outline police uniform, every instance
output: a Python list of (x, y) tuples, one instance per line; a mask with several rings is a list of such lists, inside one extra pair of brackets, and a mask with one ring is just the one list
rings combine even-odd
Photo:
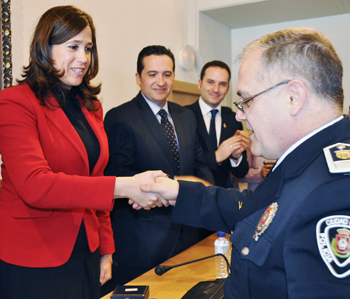
[[(331, 145), (350, 144), (350, 122), (348, 116), (342, 119), (306, 140), (289, 154), (274, 171), (269, 173), (265, 181), (258, 186), (254, 193), (247, 191), (240, 193), (234, 189), (223, 189), (216, 187), (206, 188), (200, 184), (194, 188), (193, 183), (180, 181), (180, 190), (173, 216), (173, 221), (195, 226), (201, 226), (211, 230), (219, 230), (231, 232), (232, 252), (231, 263), (232, 273), (225, 283), (225, 299), (243, 299), (324, 298), (347, 298), (350, 293), (350, 180), (346, 167), (337, 172), (329, 172), (335, 162), (325, 158), (324, 147), (334, 152), (336, 148)], [(238, 202), (243, 202), (242, 209), (238, 208)], [(198, 211), (195, 215), (192, 211)]]

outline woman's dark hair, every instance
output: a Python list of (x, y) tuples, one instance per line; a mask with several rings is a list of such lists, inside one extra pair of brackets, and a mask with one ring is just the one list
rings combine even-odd
[[(64, 74), (62, 71), (55, 69), (53, 60), (51, 58), (51, 49), (52, 45), (58, 45), (66, 42), (78, 34), (88, 26), (91, 28), (93, 46), (91, 52), (91, 62), (88, 70), (83, 79), (82, 83), (78, 87), (80, 96), (85, 107), (89, 110), (95, 111), (100, 107), (100, 103), (97, 97), (101, 89), (101, 84), (93, 87), (89, 82), (96, 77), (99, 67), (95, 28), (92, 19), (88, 14), (73, 6), (58, 6), (50, 9), (43, 14), (40, 19), (34, 32), (30, 49), (29, 65), (24, 68), (23, 80), (17, 80), (18, 83), (27, 83), (36, 95), (40, 102), (45, 106), (49, 108), (54, 106), (48, 100), (48, 95), (50, 91), (55, 91), (55, 94), (64, 98), (66, 89), (60, 79)], [(64, 105), (61, 101), (60, 106)]]

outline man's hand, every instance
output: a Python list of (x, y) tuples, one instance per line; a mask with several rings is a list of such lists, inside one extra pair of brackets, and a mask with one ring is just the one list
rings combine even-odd
[[(163, 203), (165, 207), (170, 205), (175, 206), (179, 185), (177, 181), (178, 180), (197, 182), (201, 182), (206, 186), (211, 186), (212, 184), (205, 180), (197, 177), (187, 175), (189, 176), (176, 176), (175, 180), (170, 179), (162, 177), (157, 177), (155, 180), (156, 184), (149, 184), (140, 186), (141, 191), (145, 192), (149, 192), (158, 193), (160, 199)], [(138, 210), (142, 208), (141, 206), (137, 204), (130, 200), (129, 199), (129, 204), (132, 205), (134, 209)]]
[(271, 162), (264, 162), (264, 166), (261, 169), (260, 174), (262, 178), (265, 178), (268, 173), (273, 166), (275, 164)]
[(231, 152), (231, 157), (235, 158), (237, 157), (245, 151), (248, 147), (250, 143), (250, 140), (248, 132), (240, 130), (237, 130), (235, 133), (234, 137), (237, 136), (241, 137), (240, 138), (240, 139), (239, 147)]
[(235, 135), (227, 139), (220, 144), (218, 148), (215, 152), (216, 162), (219, 163), (220, 163), (228, 158), (232, 153), (233, 152), (239, 150), (241, 145), (240, 146), (241, 140), (240, 136), (235, 136)]
[(179, 191), (179, 185), (178, 181), (163, 177), (158, 177), (154, 180), (157, 182), (139, 186), (141, 190), (141, 191), (146, 192), (157, 193), (163, 200), (167, 200), (168, 201), (170, 205), (175, 206), (176, 201)]
[(134, 177), (117, 177), (115, 187), (115, 198), (130, 198), (129, 203), (132, 202), (138, 209), (143, 208), (147, 210), (156, 206), (160, 207), (164, 205), (168, 205), (168, 201), (163, 201), (158, 194), (141, 192), (140, 185), (143, 185), (155, 182), (155, 178), (160, 177), (167, 177), (167, 175), (161, 171), (148, 171), (132, 176)]
[(235, 135), (227, 139), (219, 145), (219, 146), (215, 153), (217, 163), (220, 163), (225, 160), (229, 157), (231, 156), (235, 158), (241, 154), (244, 150), (246, 150), (249, 145), (250, 139), (249, 140), (249, 135), (247, 132), (238, 130), (235, 133)]

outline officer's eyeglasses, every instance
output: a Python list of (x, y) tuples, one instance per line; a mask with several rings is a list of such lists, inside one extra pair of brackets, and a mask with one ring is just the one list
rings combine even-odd
[(238, 109), (244, 113), (246, 107), (248, 107), (247, 103), (254, 99), (256, 97), (273, 89), (281, 85), (283, 85), (288, 83), (292, 80), (285, 80), (263, 91), (244, 100), (239, 102), (235, 102), (233, 103)]

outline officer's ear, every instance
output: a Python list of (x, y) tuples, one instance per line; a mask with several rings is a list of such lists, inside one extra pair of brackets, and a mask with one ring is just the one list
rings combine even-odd
[(291, 116), (295, 116), (301, 111), (305, 104), (307, 99), (307, 89), (303, 81), (302, 81), (298, 79), (294, 79), (289, 82), (287, 86), (289, 94), (289, 96), (288, 111)]

